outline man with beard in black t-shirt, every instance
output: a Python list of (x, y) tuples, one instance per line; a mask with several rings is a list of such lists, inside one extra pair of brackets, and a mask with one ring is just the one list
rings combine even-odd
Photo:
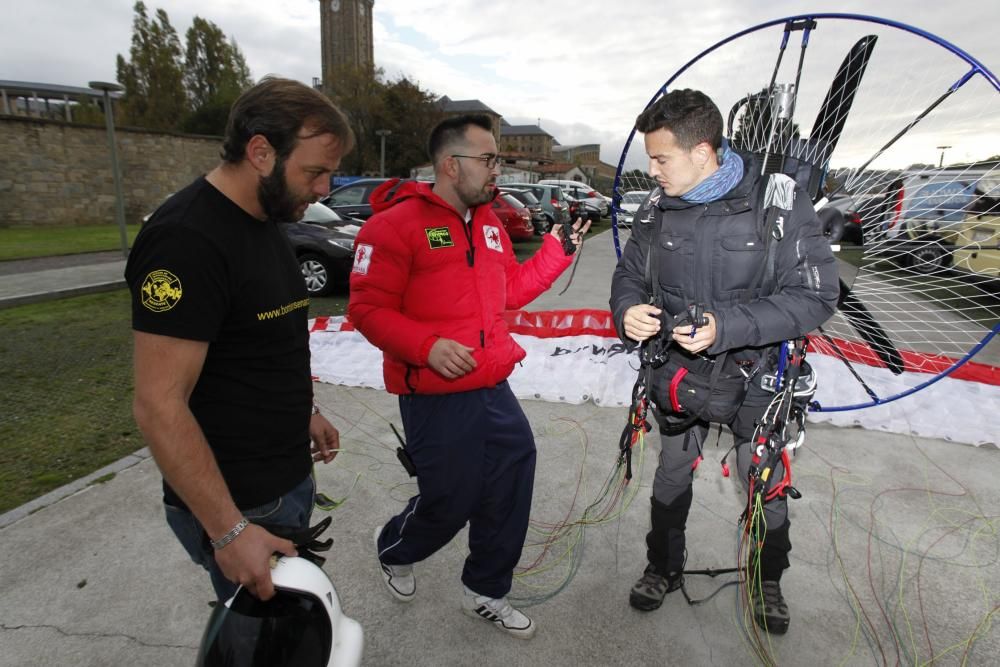
[(229, 599), (240, 583), (262, 600), (273, 596), (268, 560), (273, 553), (296, 554), (294, 546), (250, 521), (307, 528), (316, 491), (310, 468), (314, 461), (331, 462), (339, 447), (339, 434), (313, 404), (307, 327), (308, 297), (298, 263), (278, 224), (300, 219), (309, 203), (328, 193), (331, 174), (355, 142), (345, 116), (322, 94), (298, 82), (269, 76), (240, 96), (229, 113), (221, 164), (170, 198), (149, 219), (136, 239), (124, 274), (132, 292), (135, 378), (134, 416), (164, 477), (164, 503), (168, 522), (193, 560), (208, 570), (218, 598)]

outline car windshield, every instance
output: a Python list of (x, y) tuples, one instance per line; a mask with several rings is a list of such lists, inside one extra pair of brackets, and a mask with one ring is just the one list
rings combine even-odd
[(524, 204), (511, 194), (502, 194), (501, 198), (514, 208), (517, 209), (526, 208)]
[(648, 195), (648, 193), (644, 192), (631, 192), (624, 195), (623, 194), (622, 201), (623, 204), (641, 204)]
[(324, 202), (330, 205), (353, 205), (362, 203), (366, 187), (362, 185), (358, 186), (348, 187), (330, 194)]
[(534, 194), (530, 192), (525, 191), (523, 192), (519, 192), (516, 196), (523, 201), (526, 205), (537, 205), (539, 202), (538, 198), (536, 198)]

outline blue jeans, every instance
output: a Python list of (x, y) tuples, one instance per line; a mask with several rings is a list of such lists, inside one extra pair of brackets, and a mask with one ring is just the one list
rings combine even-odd
[[(213, 549), (200, 523), (190, 511), (164, 503), (166, 518), (168, 524), (193, 561), (208, 571), (217, 597), (221, 600), (229, 600), (235, 593), (239, 585), (227, 579), (215, 561)], [(243, 510), (243, 516), (252, 521), (262, 521), (267, 523), (297, 527), (308, 527), (314, 503), (315, 489), (315, 482), (311, 474), (285, 495), (258, 507)]]

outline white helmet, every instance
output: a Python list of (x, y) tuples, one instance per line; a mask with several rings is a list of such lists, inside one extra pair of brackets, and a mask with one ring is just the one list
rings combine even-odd
[(323, 570), (306, 559), (298, 557), (280, 557), (270, 573), (276, 595), (264, 603), (241, 586), (230, 600), (214, 609), (203, 636), (196, 665), (207, 667), (279, 667), (284, 665), (306, 667), (355, 667), (360, 664), (363, 642), (362, 628), (356, 621), (343, 615), (334, 586)]

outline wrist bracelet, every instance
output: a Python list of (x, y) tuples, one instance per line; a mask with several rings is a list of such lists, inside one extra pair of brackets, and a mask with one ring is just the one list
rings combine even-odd
[(321, 414), (320, 408), (314, 402), (312, 405), (311, 411), (311, 415), (314, 415)]
[(230, 543), (249, 525), (249, 521), (245, 518), (241, 518), (241, 520), (228, 532), (217, 540), (210, 540), (211, 546), (216, 550), (220, 550)]

